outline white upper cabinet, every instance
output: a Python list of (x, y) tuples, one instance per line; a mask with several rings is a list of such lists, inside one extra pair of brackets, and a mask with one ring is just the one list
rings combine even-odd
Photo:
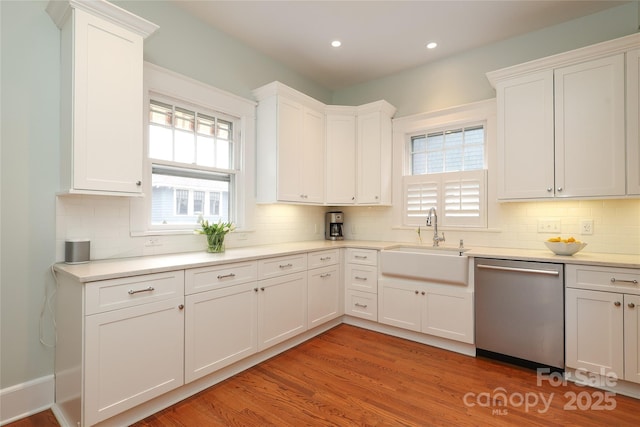
[(640, 129), (639, 125), (640, 113), (640, 49), (637, 49), (627, 52), (627, 124), (627, 194), (632, 195), (640, 195)]
[(498, 82), (496, 86), (498, 125), (498, 198), (503, 199), (516, 199), (553, 197), (554, 179), (553, 71), (546, 70)]
[(378, 205), (391, 203), (391, 160), (392, 144), (391, 120), (396, 109), (385, 101), (379, 101), (355, 107), (326, 105), (278, 82), (274, 82), (252, 91), (257, 101), (257, 200), (261, 203), (301, 203), (335, 205), (353, 205), (357, 204)]
[(327, 170), (326, 203), (332, 205), (389, 205), (391, 201), (392, 133), (392, 117), (397, 109), (385, 101), (379, 101), (356, 107), (327, 106)]
[(143, 149), (143, 39), (159, 27), (107, 2), (64, 2), (52, 1), (46, 9), (61, 31), (61, 191), (73, 193), (137, 195), (142, 193)]
[(629, 36), (489, 73), (488, 78), (496, 88), (498, 128), (498, 200), (512, 200), (564, 198), (619, 197), (640, 193), (640, 178), (637, 171), (640, 160), (637, 129), (638, 115), (638, 50), (640, 35)]
[(332, 205), (347, 205), (356, 203), (356, 110), (351, 107), (328, 107), (326, 117), (326, 203)]
[(624, 53), (612, 56), (556, 69), (554, 74), (555, 92), (555, 177), (555, 197), (621, 196), (625, 194), (625, 88)]
[(392, 124), (391, 119), (395, 112), (395, 108), (383, 100), (358, 107), (357, 150), (357, 204), (391, 205), (391, 188), (392, 148)]
[(262, 203), (285, 202), (322, 204), (324, 200), (324, 160), (325, 156), (324, 129), (324, 105), (303, 94), (285, 86), (277, 81), (255, 90), (254, 94), (259, 102), (257, 113), (257, 200)]

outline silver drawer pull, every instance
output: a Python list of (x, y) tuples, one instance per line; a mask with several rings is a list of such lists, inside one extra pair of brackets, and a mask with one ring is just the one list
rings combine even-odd
[(284, 265), (279, 265), (279, 268), (283, 269), (284, 268), (288, 268), (293, 267), (293, 264), (289, 263)]
[(613, 277), (610, 279), (611, 283), (620, 282), (627, 283), (638, 284), (638, 280), (634, 279), (631, 280), (617, 279), (614, 277)]
[(219, 279), (232, 278), (236, 276), (234, 273), (228, 273), (230, 274), (222, 275), (218, 275), (217, 278)]
[(365, 277), (355, 276), (354, 278), (355, 280), (359, 280), (366, 281), (367, 279), (367, 277)]
[(359, 259), (366, 259), (369, 257), (365, 255), (366, 256), (358, 255), (354, 255), (354, 258)]
[(149, 286), (149, 287), (145, 289), (135, 290), (129, 290), (128, 293), (129, 295), (133, 295), (138, 293), (147, 292), (151, 292), (155, 290), (154, 287)]
[(363, 308), (367, 308), (368, 305), (365, 304), (355, 303), (355, 306)]
[(322, 278), (326, 278), (331, 276), (331, 274), (329, 273), (325, 273), (327, 274), (321, 274), (320, 277)]
[(331, 260), (331, 257), (321, 257), (320, 260), (322, 261), (326, 261)]

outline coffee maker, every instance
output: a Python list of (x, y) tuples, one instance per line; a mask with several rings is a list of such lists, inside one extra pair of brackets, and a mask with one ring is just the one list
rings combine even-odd
[(325, 218), (325, 240), (344, 240), (343, 231), (343, 212), (337, 211), (327, 212)]

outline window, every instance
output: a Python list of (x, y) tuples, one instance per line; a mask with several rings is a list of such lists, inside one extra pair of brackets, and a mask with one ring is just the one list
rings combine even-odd
[[(256, 102), (246, 99), (150, 63), (144, 63), (145, 130), (145, 155), (143, 189), (144, 196), (130, 200), (130, 224), (132, 236), (171, 234), (191, 234), (198, 226), (196, 222), (200, 214), (213, 221), (220, 219), (233, 221), (240, 230), (250, 230), (253, 225), (255, 209), (255, 124)], [(186, 215), (177, 215), (175, 190), (186, 190)], [(203, 199), (197, 192), (205, 194)]]
[(411, 155), (412, 175), (476, 170), (484, 169), (484, 128), (481, 124), (473, 127), (439, 131), (411, 137)]
[[(235, 139), (234, 134), (236, 119), (198, 107), (182, 105), (178, 102), (156, 96), (151, 98), (149, 105), (148, 150), (152, 173), (151, 210), (151, 226), (174, 225), (186, 225), (194, 227), (200, 217), (215, 221), (233, 221), (232, 204), (236, 171), (234, 164)], [(171, 207), (175, 202), (175, 210)]]
[(486, 227), (486, 196), (485, 145), (485, 130), (483, 124), (473, 124), (468, 126), (430, 130), (409, 135), (407, 139), (410, 173), (403, 177), (404, 211), (404, 225), (411, 226), (424, 225), (430, 208), (436, 207), (442, 226), (469, 227)]
[(185, 189), (175, 189), (175, 203), (176, 207), (175, 212), (176, 215), (188, 215), (188, 195), (189, 191)]
[(209, 206), (210, 214), (213, 215), (219, 215), (220, 207), (221, 193), (219, 192), (212, 192), (210, 193), (209, 194)]

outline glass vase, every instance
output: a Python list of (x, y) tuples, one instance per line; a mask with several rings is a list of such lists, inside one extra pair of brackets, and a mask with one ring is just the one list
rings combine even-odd
[(207, 242), (208, 246), (207, 251), (211, 253), (222, 253), (225, 249), (224, 240), (225, 234), (207, 234)]

